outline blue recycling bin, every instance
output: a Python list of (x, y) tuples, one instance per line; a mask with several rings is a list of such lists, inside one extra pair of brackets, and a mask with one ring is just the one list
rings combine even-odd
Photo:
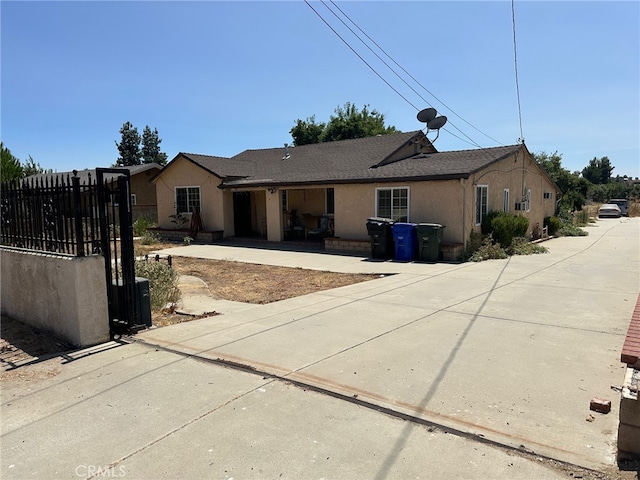
[(411, 261), (415, 259), (417, 250), (417, 224), (413, 223), (405, 223), (399, 222), (393, 224), (392, 227), (395, 249), (395, 259), (402, 261)]

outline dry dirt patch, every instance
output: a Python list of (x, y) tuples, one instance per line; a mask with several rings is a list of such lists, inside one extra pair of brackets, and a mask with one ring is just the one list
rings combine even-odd
[(179, 274), (196, 276), (206, 282), (212, 294), (215, 298), (255, 304), (265, 304), (316, 292), (353, 284), (380, 277), (379, 275), (347, 274), (283, 267), (218, 260), (207, 260), (184, 257), (173, 257), (174, 268)]
[[(203, 259), (188, 257), (172, 256), (173, 267), (178, 274), (195, 276), (203, 280), (208, 286), (213, 298), (255, 304), (265, 304), (299, 296), (379, 278), (378, 274), (349, 274), (256, 264), (252, 264), (232, 261)], [(193, 319), (195, 317), (188, 317), (167, 313), (154, 312), (153, 317), (154, 324), (161, 326)], [(155, 244), (149, 245), (136, 244), (136, 256), (148, 255), (153, 258), (152, 252), (177, 246), (171, 243)]]

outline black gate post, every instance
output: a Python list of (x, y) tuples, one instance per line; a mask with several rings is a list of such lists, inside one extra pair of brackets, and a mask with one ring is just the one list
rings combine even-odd
[(84, 242), (83, 223), (82, 206), (80, 188), (80, 180), (77, 175), (77, 171), (74, 171), (74, 175), (72, 178), (73, 195), (75, 223), (75, 236), (77, 252), (76, 253), (77, 256), (85, 256)]

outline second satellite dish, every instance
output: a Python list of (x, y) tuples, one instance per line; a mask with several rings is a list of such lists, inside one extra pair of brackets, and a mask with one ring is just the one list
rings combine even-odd
[(417, 118), (419, 122), (427, 123), (431, 121), (436, 117), (437, 113), (436, 109), (434, 108), (427, 108), (422, 110), (417, 114)]
[(439, 129), (444, 126), (447, 121), (447, 117), (443, 115), (442, 116), (436, 117), (432, 119), (427, 122), (427, 128), (432, 130), (436, 130)]

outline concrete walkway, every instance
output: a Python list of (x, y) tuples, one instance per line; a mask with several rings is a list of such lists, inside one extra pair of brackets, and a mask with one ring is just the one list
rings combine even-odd
[[(601, 471), (614, 465), (619, 394), (609, 388), (623, 381), (619, 353), (640, 286), (640, 218), (600, 220), (587, 237), (559, 238), (545, 243), (551, 253), (476, 264), (427, 264), (365, 261), (361, 258), (316, 253), (267, 251), (249, 248), (193, 245), (170, 250), (173, 255), (188, 253), (204, 257), (331, 270), (397, 274), (376, 280), (265, 305), (254, 305), (238, 310), (216, 306), (222, 315), (147, 331), (133, 337), (134, 344), (109, 343), (17, 370), (2, 383), (1, 478), (85, 478), (109, 475), (130, 478), (567, 478), (569, 474), (595, 479), (584, 469), (556, 470), (542, 455)], [(595, 396), (612, 399), (613, 409), (607, 416), (589, 411), (589, 400)], [(518, 456), (517, 451), (535, 451), (539, 456)]]
[[(230, 360), (264, 372), (358, 398), (388, 408), (516, 447), (521, 446), (544, 455), (593, 468), (614, 462), (617, 421), (617, 395), (610, 386), (622, 383), (623, 367), (619, 360), (620, 350), (640, 285), (639, 218), (599, 220), (586, 237), (558, 238), (545, 243), (550, 253), (475, 264), (433, 264), (369, 261), (358, 257), (225, 246), (193, 246), (171, 249), (171, 254), (347, 272), (398, 273), (381, 279), (244, 310), (181, 325), (143, 333), (141, 340), (205, 358)], [(592, 397), (612, 398), (614, 409), (609, 415), (591, 414), (588, 403)]]

